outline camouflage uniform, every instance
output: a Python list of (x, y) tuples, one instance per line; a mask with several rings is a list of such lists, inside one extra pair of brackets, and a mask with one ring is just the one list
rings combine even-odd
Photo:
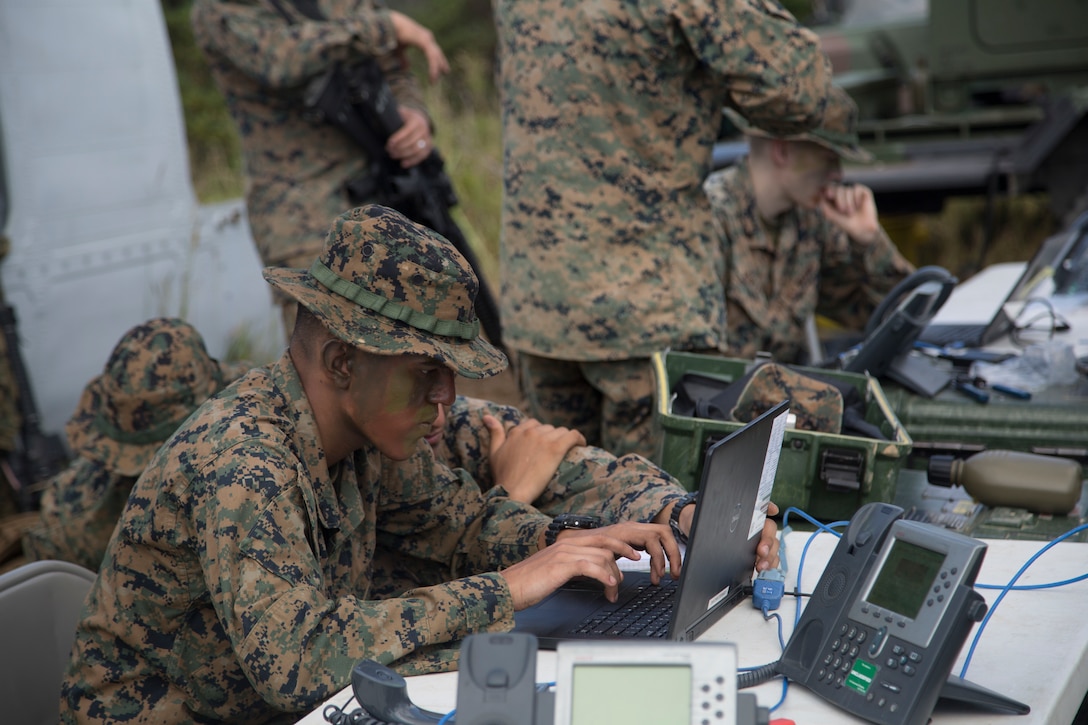
[(103, 372), (85, 387), (76, 411), (66, 426), (69, 444), (76, 457), (69, 467), (47, 482), (41, 497), (38, 524), (23, 535), (23, 552), (31, 559), (62, 559), (97, 571), (113, 530), (123, 510), (132, 487), (157, 449), (193, 410), (250, 366), (242, 364), (222, 365), (208, 355), (202, 337), (191, 325), (179, 319), (155, 318), (130, 329), (115, 346)]
[[(114, 535), (79, 625), (62, 696), (63, 721), (169, 722), (223, 720), (237, 723), (270, 721), (287, 712), (308, 712), (348, 683), (352, 664), (365, 657), (392, 664), (405, 674), (447, 669), (456, 663), (455, 641), (473, 632), (509, 630), (513, 625), (512, 599), (504, 578), (495, 571), (535, 553), (550, 518), (494, 489), (485, 495), (465, 471), (445, 468), (422, 438), (408, 461), (393, 461), (369, 443), (330, 466), (321, 445), (315, 415), (289, 351), (273, 364), (255, 369), (204, 404), (164, 444), (134, 488)], [(297, 300), (333, 334), (363, 350), (385, 355), (417, 354), (439, 360), (464, 377), (487, 377), (504, 369), (505, 358), (480, 337), (473, 306), (478, 282), (465, 261), (439, 236), (382, 207), (369, 207), (342, 214), (328, 234), (325, 248), (308, 271), (266, 267), (265, 279)], [(397, 598), (376, 599), (371, 591), (383, 589), (387, 578), (374, 564), (375, 550), (434, 563), (463, 578), (410, 591)]]
[[(630, 455), (619, 458), (599, 448), (586, 446), (575, 448), (567, 454), (543, 493), (533, 503), (534, 507), (551, 517), (564, 513), (599, 515), (604, 526), (627, 521), (649, 522), (671, 502), (684, 496), (687, 492), (671, 475), (640, 456)], [(448, 411), (444, 438), (435, 448), (435, 457), (451, 469), (463, 469), (485, 492), (494, 491), (498, 494), (490, 464), (490, 432), (482, 421), (486, 413), (499, 419), (508, 430), (522, 422), (524, 416), (517, 408), (459, 395)], [(389, 584), (388, 595), (413, 587), (443, 581), (449, 578), (448, 573), (423, 561), (409, 561), (394, 555), (385, 566)], [(384, 559), (380, 550), (375, 559)]]
[[(853, 329), (862, 329), (879, 302), (901, 280), (914, 270), (882, 228), (875, 241), (863, 243), (854, 240), (817, 210), (796, 207), (776, 218), (777, 236), (768, 233), (759, 217), (749, 165), (745, 158), (729, 169), (710, 175), (704, 187), (722, 231), (727, 264), (725, 281), (728, 327), (728, 354), (748, 359), (765, 350), (780, 362), (806, 362), (804, 324), (815, 313)], [(836, 87), (830, 96), (825, 119), (817, 130), (783, 138), (820, 144), (849, 160), (868, 161), (872, 157), (858, 146), (856, 105), (842, 89)], [(734, 120), (746, 133), (766, 138), (776, 136), (763, 129), (750, 127), (734, 115)]]
[[(545, 490), (532, 504), (550, 517), (565, 513), (590, 513), (601, 516), (604, 526), (631, 520), (650, 521), (671, 499), (658, 499), (656, 495), (646, 496), (649, 490), (659, 486), (661, 491), (681, 497), (687, 493), (671, 475), (642, 457), (631, 455), (619, 458), (599, 448), (581, 445), (568, 452)], [(523, 421), (523, 414), (516, 408), (459, 395), (448, 411), (444, 438), (436, 448), (436, 456), (450, 467), (467, 470), (485, 492), (495, 486), (489, 455), (491, 441), (490, 432), (482, 422), (484, 414), (494, 415), (509, 430)]]
[[(531, 414), (548, 423), (576, 425), (588, 439), (618, 454), (648, 443), (652, 437), (631, 432), (613, 435), (611, 426), (647, 427), (652, 419), (652, 375), (648, 357), (660, 349), (717, 350), (725, 342), (723, 260), (711, 210), (702, 191), (725, 104), (782, 131), (802, 130), (818, 124), (832, 73), (814, 34), (803, 28), (773, 0), (720, 0), (667, 2), (647, 0), (493, 0), (500, 45), (504, 132), (504, 189), (502, 247), (504, 340), (527, 362), (523, 378)], [(618, 377), (633, 381), (606, 392), (591, 383)], [(603, 413), (602, 394), (621, 396), (610, 413)], [(613, 361), (630, 362), (617, 373), (610, 368)], [(562, 362), (558, 374), (547, 370), (554, 359)], [(539, 380), (548, 388), (542, 395), (532, 393)]]
[[(425, 112), (422, 95), (401, 55), (395, 52), (398, 42), (383, 0), (318, 0), (317, 5), (329, 22), (316, 22), (299, 16), (293, 26), (268, 3), (257, 0), (194, 0), (191, 18), (195, 36), (207, 58), (214, 80), (223, 94), (240, 136), (247, 175), (246, 206), (251, 230), (263, 265), (304, 268), (319, 252), (330, 219), (354, 206), (344, 190), (344, 183), (367, 172), (370, 161), (361, 147), (332, 125), (307, 119), (303, 96), (308, 81), (320, 75), (338, 61), (349, 62), (366, 54), (377, 57), (399, 105)], [(291, 305), (288, 298), (276, 294), (277, 303)], [(282, 4), (294, 13), (288, 0)]]

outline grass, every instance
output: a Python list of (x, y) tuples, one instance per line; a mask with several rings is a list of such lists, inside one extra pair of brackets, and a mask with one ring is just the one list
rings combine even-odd
[(455, 70), (452, 82), (442, 82), (424, 89), (427, 106), (434, 120), (436, 145), (445, 158), (447, 170), (460, 201), (455, 213), (458, 222), (484, 267), (484, 273), (495, 290), (498, 285), (498, 261), (502, 191), (502, 156), (500, 112), (496, 95), (491, 84), (491, 67), (477, 55), (464, 53), (451, 60)]

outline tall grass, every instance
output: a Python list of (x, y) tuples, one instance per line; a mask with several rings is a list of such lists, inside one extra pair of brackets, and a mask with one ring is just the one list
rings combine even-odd
[(498, 260), (502, 187), (502, 152), (500, 111), (492, 83), (490, 63), (471, 53), (464, 53), (451, 60), (453, 71), (448, 79), (424, 88), (425, 98), (435, 126), (435, 143), (445, 159), (447, 170), (460, 202), (454, 213), (463, 231), (472, 244), (484, 268), (483, 272), (496, 289), (498, 282)]

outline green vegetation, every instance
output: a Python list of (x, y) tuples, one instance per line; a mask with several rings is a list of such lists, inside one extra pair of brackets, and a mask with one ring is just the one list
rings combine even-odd
[(173, 51), (185, 120), (190, 160), (190, 167), (197, 196), (203, 202), (213, 202), (236, 198), (242, 195), (244, 180), (238, 137), (222, 97), (213, 82), (202, 53), (196, 45), (189, 20), (191, 0), (163, 0), (163, 10)]

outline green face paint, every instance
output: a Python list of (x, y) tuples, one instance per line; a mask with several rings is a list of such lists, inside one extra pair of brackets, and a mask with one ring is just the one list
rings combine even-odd
[(441, 363), (422, 356), (400, 356), (386, 357), (361, 354), (352, 387), (353, 417), (363, 435), (376, 445), (387, 456), (399, 460), (409, 457), (429, 430), (438, 413), (438, 403), (451, 404), (455, 390), (452, 372)]

